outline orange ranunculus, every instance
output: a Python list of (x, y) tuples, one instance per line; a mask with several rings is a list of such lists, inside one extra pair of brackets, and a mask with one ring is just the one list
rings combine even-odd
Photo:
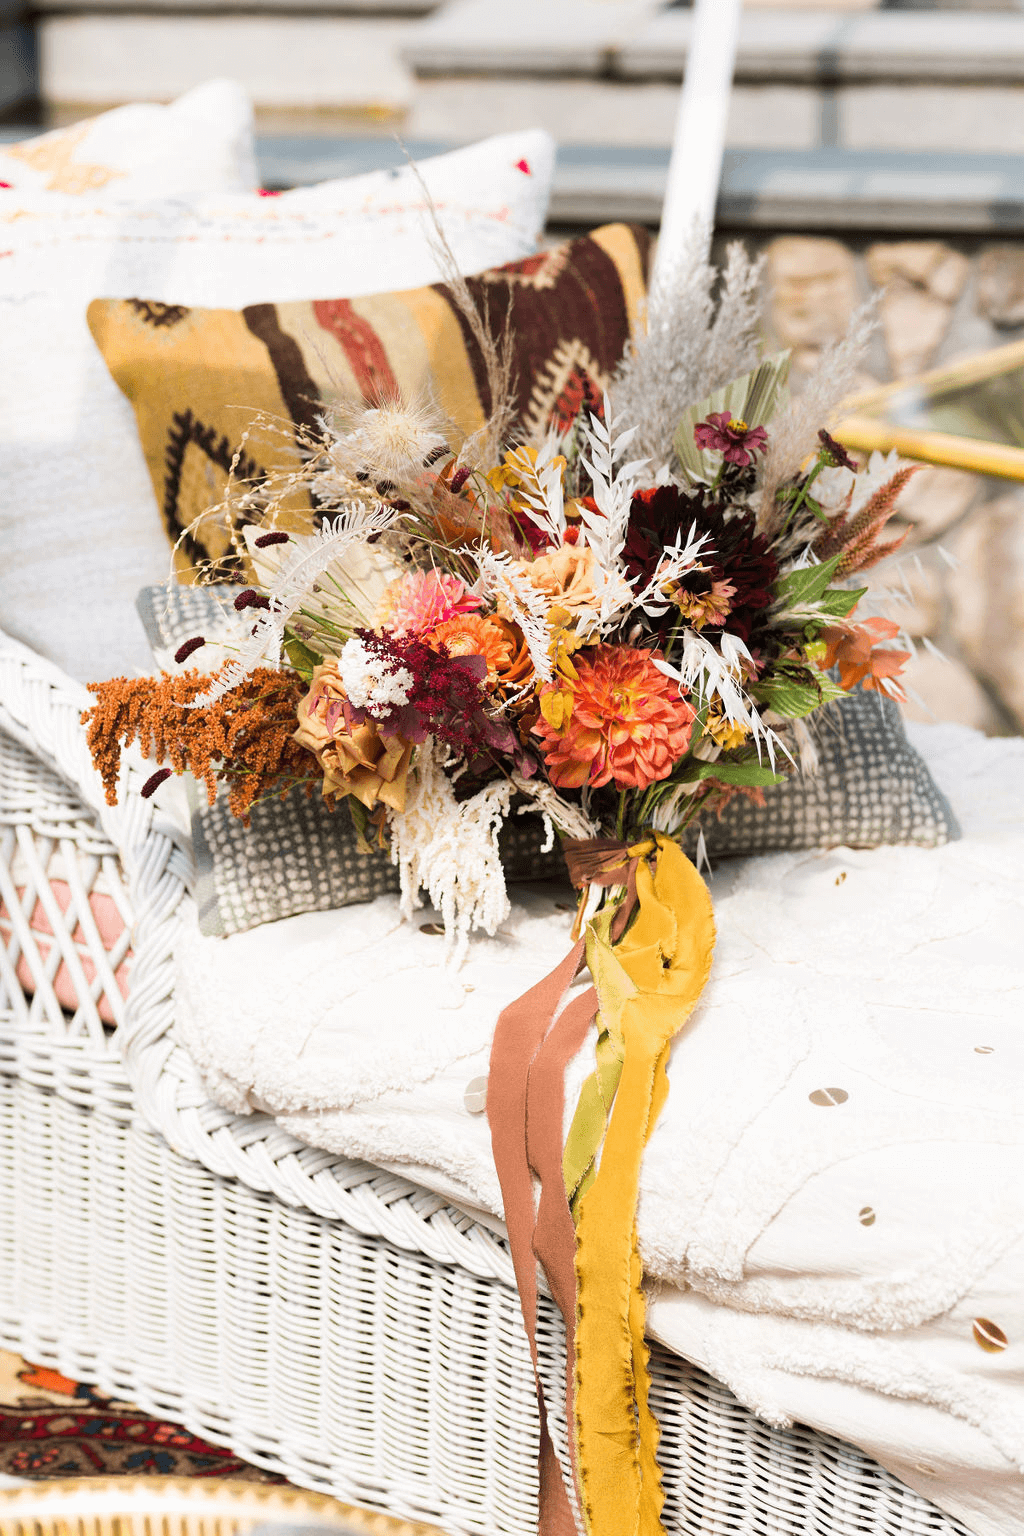
[[(901, 630), (892, 620), (876, 617), (849, 628), (825, 628), (820, 637), (826, 644), (826, 653), (821, 665), (824, 671), (838, 665), (841, 686), (848, 691), (860, 684), (866, 689), (878, 691), (900, 699), (905, 699), (904, 691), (896, 680), (911, 657), (911, 652), (877, 648), (881, 642), (893, 639)], [(881, 687), (882, 679), (889, 680), (890, 687)]]
[(299, 725), (294, 738), (316, 756), (324, 775), (323, 794), (340, 798), (352, 794), (370, 811), (379, 803), (399, 813), (404, 810), (408, 774), (414, 745), (399, 735), (383, 737), (372, 719), (356, 724), (334, 660), (330, 660), (315, 668), (309, 690), (298, 706)]
[(498, 667), (498, 684), (505, 693), (515, 693), (533, 682), (534, 666), (522, 631), (518, 625), (506, 618), (493, 614), (490, 621), (499, 627), (509, 646), (508, 660)]
[(484, 657), (487, 667), (487, 680), (492, 685), (511, 662), (513, 649), (511, 639), (494, 619), (463, 612), (436, 626), (430, 633), (423, 636), (425, 643), (435, 650), (443, 643), (450, 657), (477, 655)]
[[(552, 784), (560, 788), (599, 787), (612, 781), (616, 788), (644, 788), (667, 777), (689, 744), (695, 712), (678, 693), (678, 686), (655, 667), (653, 653), (629, 647), (603, 644), (580, 652), (574, 657), (576, 677), (571, 683), (559, 675), (541, 691), (541, 717), (532, 729), (541, 740)], [(547, 695), (558, 695), (550, 700), (557, 707), (544, 709)]]

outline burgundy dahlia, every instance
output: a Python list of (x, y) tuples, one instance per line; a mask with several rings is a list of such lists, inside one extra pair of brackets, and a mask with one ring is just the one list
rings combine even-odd
[[(652, 577), (666, 546), (674, 543), (679, 532), (685, 540), (692, 524), (697, 535), (707, 535), (699, 566), (677, 581), (676, 607), (693, 623), (695, 614), (703, 612), (706, 629), (725, 629), (747, 642), (760, 626), (761, 616), (772, 601), (771, 587), (777, 576), (777, 563), (764, 536), (756, 533), (754, 515), (744, 512), (726, 516), (723, 506), (705, 502), (700, 492), (690, 494), (670, 485), (639, 492), (633, 497), (623, 556), (630, 579), (638, 578), (633, 589), (637, 590)], [(672, 609), (658, 627), (664, 628), (673, 618)]]

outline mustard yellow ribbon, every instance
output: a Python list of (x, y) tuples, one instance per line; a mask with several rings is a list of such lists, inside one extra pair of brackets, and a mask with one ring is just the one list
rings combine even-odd
[[(563, 1174), (567, 1197), (574, 1217), (578, 1215), (579, 1201), (593, 1181), (596, 1158), (605, 1134), (608, 1119), (621, 1074), (624, 1046), (618, 1023), (618, 1011), (602, 1009), (597, 1016), (599, 1032), (595, 1050), (596, 1069), (582, 1087), (563, 1152)], [(605, 979), (605, 993), (609, 995), (608, 979), (609, 967), (617, 971), (609, 931), (615, 909), (606, 909), (595, 916), (588, 926), (586, 941), (587, 963), (601, 998), (599, 979)]]
[(706, 984), (716, 939), (710, 896), (695, 868), (671, 839), (657, 833), (628, 851), (636, 860), (637, 911), (631, 926), (616, 944), (610, 943), (610, 916), (595, 919), (588, 934), (588, 958), (599, 998), (601, 1041), (597, 1069), (582, 1092), (563, 1157), (566, 1190), (577, 1216), (576, 1437), (581, 1492), (589, 1536), (660, 1536), (663, 1497), (657, 1460), (658, 1424), (649, 1406), (649, 1373), (641, 1263), (637, 1246), (636, 1213), (641, 1157), (668, 1092), (666, 1064), (672, 1038), (688, 1019)]

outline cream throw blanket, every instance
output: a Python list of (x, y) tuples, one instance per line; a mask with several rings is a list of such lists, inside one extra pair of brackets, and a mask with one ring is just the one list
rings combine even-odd
[[(1024, 1530), (1024, 739), (992, 740), (952, 725), (912, 728), (912, 736), (963, 824), (963, 840), (945, 847), (803, 852), (722, 863), (712, 882), (719, 937), (711, 980), (697, 1013), (672, 1050), (670, 1097), (645, 1158), (639, 1216), (640, 1245), (655, 1292), (648, 1326), (669, 1348), (706, 1367), (761, 1416), (778, 1425), (797, 1419), (854, 1443), (981, 1536)], [(304, 1141), (396, 1170), (491, 1219), (502, 1209), (485, 1117), (464, 1107), (466, 1086), (486, 1073), (491, 1032), (500, 1008), (551, 968), (567, 951), (569, 919), (550, 892), (525, 893), (498, 938), (476, 942), (456, 978), (441, 970), (441, 940), (399, 920), (396, 900), (288, 920), (219, 941), (186, 931), (180, 947), (180, 1032), (216, 1100), (236, 1111), (267, 1110)], [(975, 1341), (974, 1319), (995, 1323), (1010, 1343), (994, 1354)], [(574, 1066), (569, 1099), (588, 1070), (587, 1048)]]

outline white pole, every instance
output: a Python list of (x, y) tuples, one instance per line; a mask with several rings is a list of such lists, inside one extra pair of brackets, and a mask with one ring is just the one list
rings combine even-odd
[(706, 227), (710, 240), (720, 180), (742, 0), (694, 0), (690, 39), (666, 188), (654, 277), (665, 276), (693, 237), (695, 226)]

